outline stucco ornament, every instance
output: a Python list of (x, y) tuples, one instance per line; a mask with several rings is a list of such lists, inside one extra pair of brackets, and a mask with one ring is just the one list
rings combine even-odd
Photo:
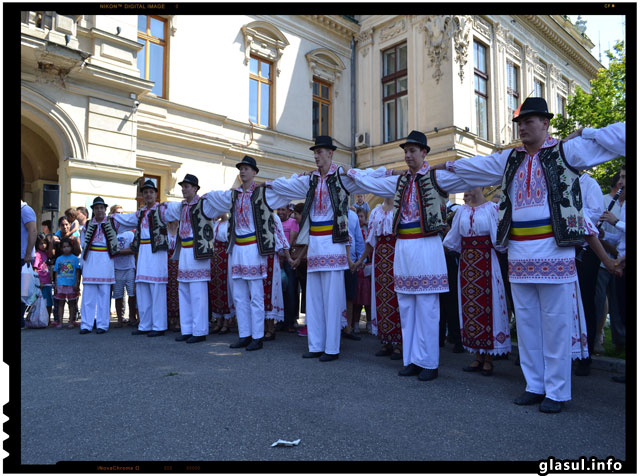
[(443, 75), (441, 68), (443, 62), (449, 59), (450, 51), (450, 46), (453, 40), (455, 55), (455, 60), (460, 66), (460, 70), (458, 74), (462, 82), (464, 79), (464, 68), (468, 59), (468, 39), (472, 24), (472, 17), (464, 15), (433, 15), (427, 17), (424, 25), (425, 37), (425, 43), (427, 54), (430, 59), (430, 64), (435, 70), (432, 76), (438, 84)]

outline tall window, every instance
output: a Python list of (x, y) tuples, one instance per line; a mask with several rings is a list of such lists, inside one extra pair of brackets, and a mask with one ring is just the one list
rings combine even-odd
[(331, 87), (329, 84), (314, 78), (313, 81), (313, 97), (312, 120), (312, 131), (314, 140), (317, 136), (326, 135), (330, 135), (331, 98)]
[[(519, 102), (518, 75), (518, 68), (512, 62), (507, 62), (507, 99), (510, 118), (512, 118), (514, 111), (518, 108)], [(518, 132), (517, 127), (512, 127), (512, 139), (518, 139)]]
[(139, 209), (144, 205), (144, 199), (142, 193), (140, 189), (144, 183), (148, 180), (153, 180), (154, 184), (158, 190), (158, 194), (157, 198), (159, 202), (161, 198), (160, 193), (162, 189), (161, 186), (161, 177), (156, 175), (152, 175), (144, 174), (137, 182), (137, 190), (136, 201)]
[(474, 42), (474, 78), (475, 100), (477, 123), (477, 135), (483, 139), (488, 140), (488, 73), (486, 57), (487, 48), (478, 42)]
[(138, 42), (145, 46), (138, 52), (137, 59), (137, 64), (141, 78), (152, 81), (155, 83), (151, 92), (159, 97), (166, 97), (165, 82), (166, 63), (167, 45), (166, 41), (167, 33), (167, 21), (160, 17), (149, 15), (138, 15)]
[(535, 97), (539, 97), (543, 98), (545, 97), (544, 90), (544, 83), (536, 79), (534, 79), (534, 92), (533, 96)]
[(566, 117), (566, 100), (563, 96), (557, 95), (557, 113), (559, 116)]
[(383, 133), (385, 143), (394, 141), (407, 136), (408, 126), (408, 88), (407, 65), (407, 44), (403, 43), (382, 52), (383, 58), (383, 75), (382, 79), (383, 97), (384, 130)]
[(255, 124), (265, 127), (271, 127), (272, 92), (273, 81), (272, 77), (273, 71), (273, 64), (266, 60), (251, 55), (249, 63), (250, 68), (249, 113), (249, 120)]

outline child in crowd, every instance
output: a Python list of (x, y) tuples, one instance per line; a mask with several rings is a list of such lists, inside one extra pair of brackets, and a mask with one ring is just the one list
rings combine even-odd
[(51, 315), (53, 303), (52, 294), (52, 288), (51, 273), (48, 264), (48, 258), (47, 249), (49, 245), (44, 233), (39, 233), (36, 239), (36, 254), (33, 265), (38, 274), (42, 295), (45, 300), (49, 319)]
[[(359, 324), (362, 308), (364, 305), (367, 321), (367, 329), (368, 333), (372, 333), (371, 314), (371, 265), (367, 263), (366, 265), (358, 270), (357, 290), (353, 308), (353, 318), (354, 326), (359, 326)], [(366, 243), (368, 233), (368, 212), (363, 208), (357, 208), (357, 212), (360, 230)]]
[(65, 299), (68, 303), (69, 309), (69, 321), (67, 328), (77, 327), (79, 325), (76, 321), (78, 299), (80, 295), (80, 280), (81, 272), (79, 259), (72, 252), (72, 241), (68, 238), (62, 238), (60, 245), (61, 254), (57, 259), (53, 268), (54, 284), (54, 299), (58, 300), (59, 323), (54, 324), (55, 327), (62, 328)]

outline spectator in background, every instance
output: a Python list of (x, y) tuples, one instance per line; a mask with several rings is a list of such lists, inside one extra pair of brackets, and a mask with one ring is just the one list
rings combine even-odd
[(367, 218), (369, 216), (370, 210), (369, 204), (364, 200), (365, 195), (363, 194), (354, 194), (355, 201), (353, 207), (355, 212), (357, 212), (362, 209), (365, 210)]
[(349, 269), (344, 270), (344, 280), (346, 300), (346, 308), (347, 324), (342, 333), (343, 336), (351, 340), (362, 340), (356, 334), (359, 330), (359, 313), (357, 321), (354, 321), (354, 301), (356, 297), (358, 286), (358, 275), (355, 270), (354, 266), (364, 251), (364, 240), (360, 228), (358, 216), (353, 210), (348, 209), (348, 230), (352, 242), (350, 247), (349, 260)]
[[(131, 231), (123, 231), (117, 234), (118, 246), (120, 250), (119, 254), (113, 258), (115, 278), (115, 283), (112, 288), (116, 311), (117, 321), (114, 327), (119, 328), (123, 327), (124, 309), (124, 292), (126, 287), (128, 299), (129, 322), (130, 324), (136, 321), (136, 312), (137, 304), (135, 296), (135, 282), (136, 258), (133, 250), (131, 247), (135, 234)], [(110, 210), (109, 216), (123, 213), (123, 208), (119, 205), (113, 205)], [(148, 329), (146, 332), (138, 331), (133, 331), (136, 335), (149, 333)]]
[(45, 299), (48, 315), (51, 316), (52, 308), (53, 304), (52, 291), (51, 271), (48, 264), (48, 258), (47, 251), (48, 243), (43, 232), (37, 235), (35, 248), (37, 249), (33, 264), (34, 269), (37, 271), (43, 298)]
[(56, 244), (56, 254), (57, 256), (61, 254), (59, 251), (59, 245), (60, 241), (64, 238), (69, 238), (72, 244), (72, 252), (75, 256), (79, 256), (81, 251), (80, 236), (79, 232), (71, 232), (71, 223), (66, 216), (61, 216), (58, 221), (58, 229), (54, 235), (54, 240)]
[[(300, 308), (300, 312), (306, 314), (306, 295), (307, 261), (306, 257), (307, 249), (307, 245), (300, 245), (296, 244), (297, 234), (295, 239), (292, 240), (290, 253), (293, 260), (291, 267), (296, 273), (296, 277), (300, 287), (301, 293)], [(291, 216), (299, 226), (302, 218), (302, 212), (304, 208), (304, 203), (299, 203), (295, 205)], [(307, 337), (307, 330), (306, 325), (298, 329), (298, 336)]]
[(72, 254), (73, 244), (69, 238), (62, 238), (60, 245), (60, 254), (53, 268), (54, 295), (54, 299), (59, 301), (58, 307), (58, 321), (55, 327), (62, 328), (65, 301), (69, 303), (69, 322), (67, 327), (72, 329), (78, 325), (76, 319), (78, 307), (77, 305), (80, 294), (81, 266), (79, 259)]
[(41, 226), (41, 234), (42, 232), (45, 236), (52, 234), (53, 234), (52, 229), (52, 221), (50, 220), (43, 220)]
[[(368, 259), (363, 264), (357, 271), (357, 283), (356, 296), (354, 300), (352, 321), (354, 329), (359, 331), (359, 324), (362, 308), (364, 306), (367, 322), (366, 327), (368, 333), (372, 334), (371, 307), (371, 282), (370, 278), (371, 272), (371, 266)], [(368, 233), (368, 214), (364, 208), (358, 208), (357, 213), (360, 232), (365, 243)], [(363, 250), (356, 261), (358, 261), (365, 251)]]
[(211, 279), (208, 284), (211, 314), (215, 321), (209, 334), (226, 334), (230, 332), (229, 327), (229, 321), (235, 314), (235, 309), (232, 298), (231, 291), (231, 284), (229, 280), (229, 256), (227, 252), (229, 237), (228, 229), (229, 225), (229, 218), (227, 213), (223, 213), (215, 222), (214, 233), (214, 247), (213, 256), (211, 260)]
[[(279, 256), (281, 267), (286, 276), (286, 285), (283, 290), (284, 304), (285, 311), (283, 327), (289, 332), (295, 332), (295, 327), (298, 317), (299, 301), (298, 286), (298, 282), (295, 271), (284, 255), (282, 251)], [(291, 215), (292, 204), (288, 207), (277, 208), (277, 213), (281, 221), (285, 236), (291, 247), (290, 252), (293, 253), (293, 244), (298, 235), (299, 229), (298, 223)]]
[[(445, 248), (445, 257), (449, 286), (449, 291), (441, 294), (440, 301), (440, 312), (439, 341), (440, 347), (444, 347), (445, 343), (445, 339), (453, 345), (453, 353), (463, 353), (464, 349), (462, 345), (460, 329), (458, 298), (458, 272), (460, 253), (456, 251)], [(448, 203), (447, 209), (449, 213), (447, 215), (447, 225), (444, 230), (444, 239), (450, 230), (456, 212), (460, 207), (460, 205)]]
[(77, 219), (78, 213), (76, 209), (72, 208), (68, 208), (64, 213), (68, 220), (70, 224), (70, 233), (77, 233), (80, 237), (80, 225)]
[(167, 296), (167, 321), (169, 330), (173, 332), (180, 332), (179, 297), (178, 273), (179, 263), (178, 261), (179, 253), (175, 254), (176, 251), (177, 237), (179, 225), (179, 220), (167, 222), (167, 228), (169, 244), (168, 257), (168, 271)]
[(79, 230), (81, 234), (84, 229), (89, 216), (89, 213), (86, 207), (81, 206), (76, 208), (77, 214), (77, 220), (80, 226)]
[[(25, 263), (32, 266), (35, 255), (35, 244), (37, 236), (36, 219), (35, 213), (31, 207), (25, 202), (21, 201), (21, 269)], [(21, 299), (21, 327), (25, 327), (24, 314), (26, 306)]]

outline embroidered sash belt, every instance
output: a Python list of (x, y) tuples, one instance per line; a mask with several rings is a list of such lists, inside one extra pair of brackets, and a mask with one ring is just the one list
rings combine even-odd
[(333, 220), (328, 221), (316, 222), (311, 221), (310, 228), (310, 235), (315, 236), (332, 235), (333, 229)]
[(552, 237), (554, 236), (551, 224), (550, 218), (546, 219), (520, 222), (513, 221), (510, 233), (510, 240), (520, 241), (524, 241), (542, 239)]
[(423, 232), (419, 222), (411, 222), (411, 223), (398, 224), (398, 239), (413, 239), (431, 236), (437, 235), (437, 232), (431, 233), (425, 233)]
[(479, 236), (461, 237), (461, 247), (464, 251), (466, 249), (470, 249), (487, 250), (493, 248), (489, 234)]
[(184, 248), (193, 248), (193, 237), (189, 237), (185, 239), (182, 239), (181, 237), (181, 247)]
[(151, 240), (149, 239), (141, 239), (140, 242), (140, 244), (151, 244)]
[(241, 246), (249, 245), (252, 244), (257, 243), (256, 232), (245, 235), (240, 235), (235, 237), (235, 244)]
[(89, 250), (94, 251), (107, 252), (108, 250), (107, 246), (95, 245), (91, 245), (89, 248)]

